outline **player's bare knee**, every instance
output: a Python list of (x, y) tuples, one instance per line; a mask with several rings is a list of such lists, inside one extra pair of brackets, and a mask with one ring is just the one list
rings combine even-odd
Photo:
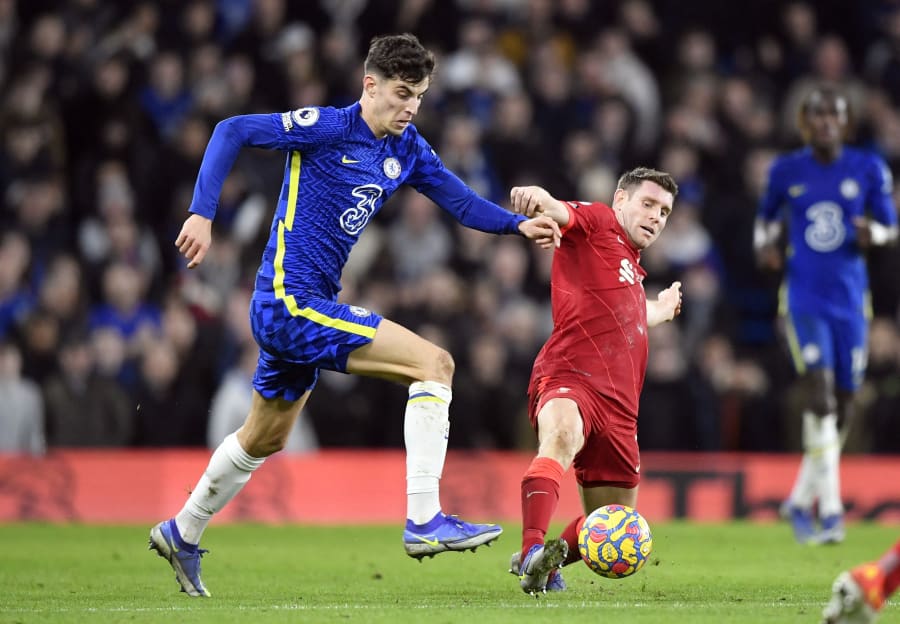
[(809, 398), (809, 408), (815, 416), (823, 417), (829, 414), (835, 413), (837, 408), (837, 403), (835, 398), (824, 392), (813, 392)]
[(269, 435), (257, 440), (250, 441), (247, 452), (250, 456), (258, 458), (267, 457), (285, 448), (287, 440), (287, 436), (275, 435)]
[(539, 454), (554, 458), (565, 466), (569, 465), (583, 444), (583, 436), (578, 432), (565, 428), (556, 428), (541, 437), (540, 448)]
[(450, 386), (455, 370), (455, 363), (450, 353), (440, 347), (434, 347), (434, 353), (429, 357), (429, 361), (425, 364), (421, 373), (421, 377), (420, 381), (434, 381)]

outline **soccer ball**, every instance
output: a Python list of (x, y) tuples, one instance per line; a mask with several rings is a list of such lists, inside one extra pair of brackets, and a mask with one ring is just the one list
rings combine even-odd
[(652, 550), (652, 536), (648, 523), (634, 508), (618, 504), (612, 504), (598, 508), (586, 518), (579, 533), (578, 544), (580, 554), (585, 563), (596, 573), (607, 578), (620, 579), (632, 575), (643, 567)]

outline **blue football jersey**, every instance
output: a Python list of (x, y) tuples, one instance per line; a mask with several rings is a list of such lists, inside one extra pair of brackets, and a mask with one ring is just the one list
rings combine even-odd
[(401, 135), (376, 138), (362, 117), (359, 102), (346, 108), (306, 107), (291, 112), (231, 117), (218, 124), (208, 146), (198, 177), (190, 211), (213, 219), (222, 184), (242, 145), (287, 151), (284, 179), (270, 234), (257, 277), (255, 295), (284, 299), (318, 297), (335, 299), (340, 289), (340, 276), (351, 249), (373, 216), (402, 184), (407, 184), (424, 194), (466, 226), (494, 233), (516, 233), (523, 218), (479, 197), (447, 168), (412, 124)]
[(846, 146), (834, 162), (826, 164), (815, 159), (809, 147), (776, 158), (771, 168), (766, 191), (761, 202), (759, 216), (764, 221), (784, 220), (788, 228), (788, 242), (786, 271), (787, 303), (791, 310), (802, 312), (827, 312), (840, 318), (860, 314), (865, 311), (868, 288), (868, 279), (864, 256), (857, 244), (853, 218), (864, 215), (887, 226), (895, 226), (898, 218), (891, 198), (892, 186), (891, 174), (883, 160), (875, 154)]

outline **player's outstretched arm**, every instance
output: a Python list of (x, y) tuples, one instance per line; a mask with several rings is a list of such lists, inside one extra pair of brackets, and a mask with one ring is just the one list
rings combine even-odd
[(648, 326), (652, 327), (673, 319), (680, 314), (682, 306), (681, 282), (677, 281), (669, 287), (660, 292), (656, 300), (647, 300), (647, 318)]
[(560, 226), (567, 226), (570, 217), (568, 207), (562, 202), (556, 199), (545, 189), (539, 186), (528, 186), (524, 187), (513, 187), (510, 192), (511, 203), (513, 211), (531, 217), (538, 215), (545, 215), (551, 218)]
[(199, 265), (203, 260), (211, 244), (212, 237), (211, 232), (212, 220), (197, 214), (191, 214), (185, 221), (175, 243), (179, 251), (188, 261), (188, 268), (192, 269)]

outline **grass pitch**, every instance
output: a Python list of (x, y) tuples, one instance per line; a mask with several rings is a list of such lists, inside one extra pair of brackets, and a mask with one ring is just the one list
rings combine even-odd
[[(207, 623), (333, 622), (392, 623), (398, 622), (459, 623), (599, 622), (720, 624), (816, 622), (830, 591), (831, 582), (839, 570), (880, 555), (896, 539), (900, 526), (850, 524), (845, 544), (826, 547), (802, 547), (794, 543), (785, 524), (715, 524), (661, 523), (653, 526), (654, 550), (647, 565), (632, 578), (615, 581), (596, 576), (580, 563), (564, 569), (569, 591), (533, 598), (522, 593), (515, 578), (507, 573), (509, 555), (518, 548), (520, 527), (509, 525), (497, 544), (474, 553), (445, 553), (419, 563), (402, 553), (400, 525), (331, 527), (235, 525), (210, 527), (202, 544), (211, 551), (204, 559), (204, 580), (214, 598), (194, 600), (179, 592), (169, 565), (146, 548), (149, 526), (94, 526), (26, 524), (0, 525), (0, 623), (137, 623), (152, 622)], [(900, 622), (900, 607), (889, 604), (880, 622)]]

